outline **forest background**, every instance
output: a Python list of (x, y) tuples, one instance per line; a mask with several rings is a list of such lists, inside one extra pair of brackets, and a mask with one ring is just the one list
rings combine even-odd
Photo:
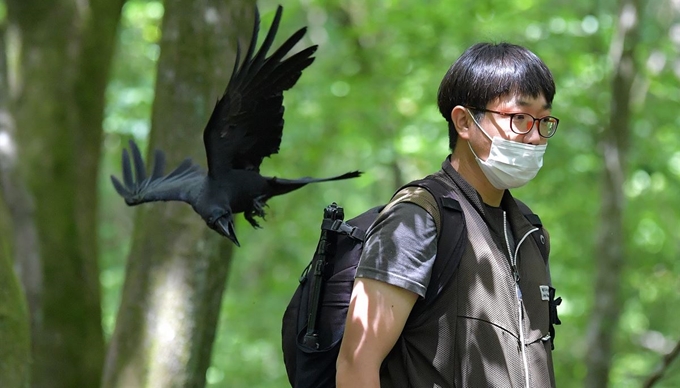
[[(680, 387), (680, 364), (674, 360), (680, 350), (680, 195), (680, 0), (491, 0), (477, 1), (369, 0), (286, 0), (277, 44), (304, 24), (310, 27), (303, 45), (319, 44), (316, 60), (286, 97), (285, 129), (280, 153), (263, 162), (262, 173), (281, 177), (326, 176), (360, 168), (366, 173), (358, 180), (313, 185), (271, 201), (263, 230), (253, 230), (239, 215), (236, 227), (242, 248), (235, 248), (214, 233), (183, 203), (159, 203), (129, 209), (114, 191), (108, 176), (120, 174), (120, 154), (131, 138), (148, 150), (157, 147), (167, 152), (170, 167), (188, 155), (203, 165), (202, 129), (232, 70), (237, 39), (244, 46), (251, 36), (254, 0), (202, 0), (6, 0), (0, 3), (2, 30), (0, 93), (0, 381), (1, 387), (184, 386), (233, 387), (286, 387), (287, 383), (280, 348), (280, 322), (284, 310), (316, 245), (323, 208), (334, 200), (344, 207), (348, 218), (387, 200), (399, 185), (437, 170), (447, 153), (446, 125), (436, 109), (436, 90), (447, 68), (468, 46), (479, 41), (508, 41), (524, 45), (538, 54), (553, 71), (558, 89), (552, 113), (561, 119), (559, 131), (550, 141), (544, 168), (529, 186), (513, 191), (539, 214), (550, 232), (552, 280), (562, 298), (554, 361), (559, 387)], [(266, 32), (277, 2), (258, 1)]]

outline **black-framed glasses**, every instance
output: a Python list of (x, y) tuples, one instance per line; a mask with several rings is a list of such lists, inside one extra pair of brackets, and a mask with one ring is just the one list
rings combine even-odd
[(512, 132), (522, 135), (528, 133), (533, 129), (536, 122), (538, 122), (539, 134), (541, 137), (548, 138), (552, 137), (556, 131), (559, 123), (559, 119), (553, 116), (545, 116), (540, 118), (536, 118), (527, 113), (509, 113), (479, 108), (467, 107), (467, 109), (498, 114), (504, 116), (510, 117), (510, 128)]

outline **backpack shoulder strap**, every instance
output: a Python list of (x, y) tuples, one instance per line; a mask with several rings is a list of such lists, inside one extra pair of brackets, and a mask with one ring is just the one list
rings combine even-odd
[(399, 203), (404, 202), (408, 202), (413, 203), (423, 208), (429, 214), (433, 217), (437, 231), (441, 231), (441, 217), (438, 205), (436, 200), (431, 193), (426, 188), (417, 186), (408, 186), (408, 185), (401, 188), (392, 198), (389, 203), (385, 206), (383, 210), (387, 210)]
[[(432, 215), (437, 225), (437, 256), (435, 260), (429, 285), (427, 289), (424, 301), (419, 301), (413, 309), (421, 311), (433, 301), (452, 277), (459, 264), (462, 257), (466, 239), (465, 221), (462, 209), (458, 201), (458, 196), (451, 184), (442, 177), (435, 174), (409, 183), (399, 190), (396, 196), (406, 188), (417, 188), (409, 192), (420, 194), (411, 196), (403, 194), (405, 200), (418, 204)], [(417, 197), (430, 199), (424, 205), (411, 199)]]

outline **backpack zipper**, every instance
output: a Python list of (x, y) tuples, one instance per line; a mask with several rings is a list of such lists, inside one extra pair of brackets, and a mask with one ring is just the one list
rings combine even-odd
[(518, 321), (520, 340), (520, 350), (524, 369), (525, 385), (526, 388), (530, 388), (529, 381), (530, 382), (527, 356), (525, 348), (524, 324), (523, 319), (523, 302), (521, 290), (519, 284), (520, 278), (517, 265), (517, 256), (521, 245), (530, 234), (538, 230), (538, 228), (532, 229), (525, 234), (516, 245), (514, 256), (511, 251), (509, 243), (508, 230), (507, 213), (503, 210), (504, 234), (506, 245), (510, 259), (510, 263), (515, 283), (516, 295), (518, 303)]

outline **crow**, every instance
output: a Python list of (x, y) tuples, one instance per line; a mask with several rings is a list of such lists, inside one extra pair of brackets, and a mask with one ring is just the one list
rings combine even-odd
[(305, 27), (298, 30), (268, 58), (267, 53), (276, 35), (282, 12), (279, 5), (271, 26), (259, 50), (255, 53), (260, 21), (259, 13), (256, 7), (253, 34), (243, 62), (239, 67), (241, 51), (238, 45), (233, 72), (223, 95), (217, 102), (203, 133), (203, 137), (207, 160), (207, 172), (187, 158), (176, 168), (165, 176), (165, 154), (155, 149), (153, 171), (148, 175), (139, 149), (133, 140), (129, 142), (132, 164), (127, 149), (122, 152), (122, 182), (112, 175), (113, 186), (129, 206), (155, 201), (182, 201), (190, 204), (196, 213), (200, 215), (209, 227), (239, 246), (234, 227), (234, 215), (243, 212), (246, 220), (255, 228), (261, 227), (254, 217), (265, 218), (264, 208), (268, 199), (290, 192), (311, 183), (355, 178), (362, 174), (359, 170), (328, 178), (316, 178), (284, 179), (260, 175), (260, 165), (264, 158), (279, 152), (284, 121), (283, 92), (294, 86), (304, 69), (312, 63), (317, 46), (311, 46), (285, 59), (286, 55), (307, 31)]

